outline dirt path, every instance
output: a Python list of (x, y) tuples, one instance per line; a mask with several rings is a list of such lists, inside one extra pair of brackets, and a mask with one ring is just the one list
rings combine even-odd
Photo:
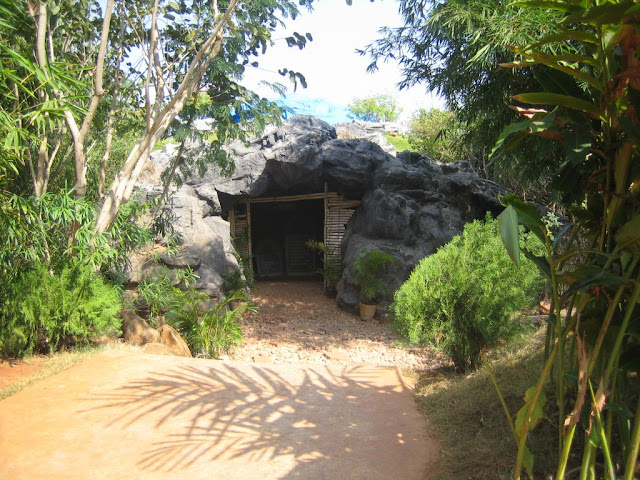
[(338, 309), (333, 300), (325, 298), (318, 282), (294, 283), (272, 282), (259, 284), (253, 296), (261, 311), (244, 319), (245, 343), (233, 353), (233, 362), (151, 355), (133, 351), (109, 350), (28, 388), (0, 402), (0, 478), (23, 479), (133, 479), (218, 478), (226, 480), (319, 479), (422, 479), (438, 465), (439, 446), (427, 437), (427, 422), (417, 410), (410, 385), (401, 373), (441, 364), (441, 360), (427, 350), (401, 348), (387, 324), (363, 321)]
[(261, 365), (111, 351), (96, 356), (0, 402), (0, 479), (203, 479), (216, 478), (233, 480), (308, 479), (421, 479), (437, 459), (438, 448), (426, 436), (425, 422), (415, 407), (413, 398), (396, 369), (310, 365)]
[(376, 321), (364, 322), (357, 317), (338, 308), (335, 300), (327, 298), (323, 293), (321, 282), (295, 282), (274, 281), (257, 283), (253, 291), (253, 300), (259, 309), (258, 314), (250, 314), (244, 319), (244, 344), (233, 352), (232, 359), (260, 363), (292, 363), (322, 365), (334, 364), (341, 365), (368, 365), (396, 367), (404, 371), (408, 370), (419, 371), (441, 366), (446, 363), (446, 359), (425, 348), (407, 348), (400, 345), (400, 338), (392, 332), (388, 323)]

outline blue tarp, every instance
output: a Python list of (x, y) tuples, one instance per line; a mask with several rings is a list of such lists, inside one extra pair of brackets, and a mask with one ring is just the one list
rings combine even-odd
[(349, 122), (353, 119), (349, 117), (349, 110), (344, 106), (336, 104), (324, 98), (311, 98), (304, 95), (294, 93), (275, 99), (269, 99), (285, 109), (285, 118), (289, 118), (294, 115), (311, 115), (321, 119), (332, 125)]

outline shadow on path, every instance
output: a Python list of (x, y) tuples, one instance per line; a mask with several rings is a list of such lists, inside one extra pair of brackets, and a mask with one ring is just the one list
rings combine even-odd
[(141, 424), (151, 425), (159, 435), (140, 449), (137, 467), (146, 471), (173, 473), (190, 469), (205, 462), (216, 469), (229, 468), (223, 478), (381, 478), (422, 478), (425, 457), (422, 419), (416, 412), (412, 398), (396, 371), (365, 367), (337, 368), (318, 367), (303, 369), (205, 362), (190, 362), (163, 372), (154, 369), (144, 378), (132, 380), (117, 388), (87, 399), (89, 410), (108, 411), (106, 429), (130, 429)]
[(0, 478), (23, 479), (186, 479), (261, 480), (284, 479), (403, 479), (422, 479), (426, 468), (436, 463), (439, 449), (425, 436), (426, 424), (397, 370), (367, 367), (276, 365), (266, 366), (124, 352), (105, 352), (0, 401)]

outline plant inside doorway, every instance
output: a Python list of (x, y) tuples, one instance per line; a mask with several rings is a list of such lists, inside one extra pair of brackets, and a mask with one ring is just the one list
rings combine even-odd
[(343, 266), (339, 252), (329, 248), (324, 242), (317, 241), (309, 239), (306, 243), (307, 247), (322, 254), (322, 267), (316, 271), (321, 274), (324, 280), (324, 284), (325, 294), (331, 297), (335, 297), (337, 293), (336, 286), (337, 282), (341, 279), (343, 271)]

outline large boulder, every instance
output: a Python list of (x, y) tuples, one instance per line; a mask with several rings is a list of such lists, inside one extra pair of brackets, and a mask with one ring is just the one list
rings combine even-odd
[(323, 145), (320, 155), (322, 166), (322, 176), (328, 183), (330, 189), (351, 198), (359, 198), (368, 190), (372, 188), (372, 177), (376, 168), (392, 158), (376, 144), (365, 140), (355, 139), (348, 139), (344, 140), (333, 140)]
[(503, 208), (499, 201), (499, 195), (507, 192), (502, 187), (478, 176), (468, 163), (438, 164), (407, 152), (388, 162), (381, 163), (373, 174), (375, 187), (365, 193), (360, 206), (349, 223), (343, 241), (344, 264), (345, 268), (342, 281), (337, 285), (339, 304), (344, 308), (355, 311), (358, 305), (357, 288), (354, 284), (353, 263), (359, 253), (373, 249), (380, 249), (392, 255), (397, 261), (388, 267), (383, 275), (388, 288), (387, 294), (381, 296), (382, 312), (391, 301), (393, 292), (400, 287), (420, 260), (434, 252), (461, 231), (466, 223), (485, 216), (487, 210), (496, 216)]
[(150, 343), (161, 343), (161, 337), (157, 330), (153, 329), (146, 321), (134, 312), (127, 310), (123, 310), (121, 314), (123, 321), (122, 332), (123, 330), (123, 338), (129, 343), (140, 346)]
[[(186, 243), (176, 257), (161, 257), (162, 263), (172, 268), (192, 268), (200, 279), (189, 286), (206, 293), (215, 300), (221, 296), (224, 275), (240, 270), (231, 241), (229, 224), (224, 218), (237, 201), (247, 198), (322, 192), (325, 182), (330, 190), (361, 202), (348, 224), (342, 243), (345, 269), (338, 287), (338, 302), (345, 308), (356, 309), (359, 291), (353, 280), (353, 261), (363, 251), (378, 248), (392, 254), (397, 261), (383, 274), (390, 291), (383, 299), (383, 308), (392, 298), (391, 293), (403, 283), (420, 260), (434, 252), (462, 230), (465, 223), (485, 216), (487, 210), (496, 215), (503, 209), (497, 198), (506, 192), (502, 187), (479, 176), (467, 162), (442, 164), (410, 151), (395, 154), (379, 139), (390, 130), (384, 124), (362, 126), (356, 123), (340, 127), (340, 139), (333, 127), (313, 117), (297, 116), (281, 125), (268, 127), (263, 136), (247, 143), (235, 142), (225, 147), (236, 166), (234, 173), (227, 178), (216, 168), (210, 168), (202, 175), (193, 175), (179, 188), (173, 188), (169, 205), (176, 219), (175, 226)], [(152, 155), (152, 165), (145, 174), (146, 179), (159, 178), (158, 171), (171, 162), (170, 155), (177, 150), (166, 147)], [(161, 188), (157, 180), (138, 187), (145, 190), (148, 197), (159, 196)], [(190, 156), (204, 155), (205, 145), (192, 144)], [(143, 263), (138, 278), (153, 266)]]
[(316, 190), (323, 186), (320, 178), (321, 164), (317, 157), (322, 145), (328, 141), (336, 138), (335, 130), (327, 123), (314, 117), (301, 115), (295, 117), (279, 126), (268, 127), (262, 137), (248, 144), (238, 141), (232, 143), (226, 148), (235, 165), (235, 171), (228, 179), (217, 169), (209, 169), (203, 177), (195, 176), (187, 181), (198, 189), (205, 185), (214, 185), (217, 192), (234, 197), (243, 196), (256, 197), (262, 195), (276, 195), (285, 192), (306, 192)]
[(176, 353), (172, 351), (169, 347), (161, 343), (154, 342), (145, 344), (142, 348), (143, 352), (146, 353), (160, 355), (176, 356)]

